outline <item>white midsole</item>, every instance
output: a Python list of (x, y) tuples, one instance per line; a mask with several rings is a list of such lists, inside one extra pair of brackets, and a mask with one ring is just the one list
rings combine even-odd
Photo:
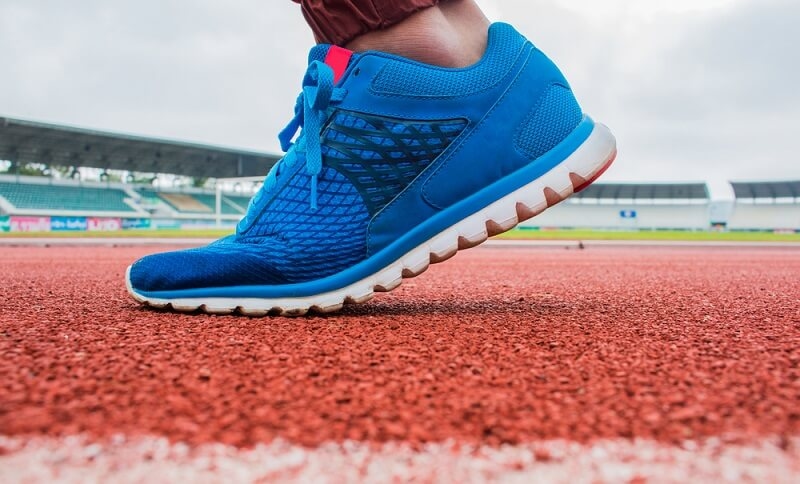
[(490, 236), (511, 229), (519, 223), (521, 218), (526, 219), (543, 211), (550, 205), (545, 192), (548, 188), (564, 199), (573, 193), (572, 173), (589, 180), (601, 170), (615, 154), (616, 142), (608, 127), (597, 123), (587, 140), (564, 161), (539, 178), (498, 200), (462, 220), (408, 252), (393, 263), (371, 275), (340, 289), (306, 297), (280, 298), (203, 298), (165, 299), (147, 298), (135, 292), (130, 281), (130, 266), (125, 274), (128, 291), (138, 301), (159, 308), (169, 305), (177, 311), (192, 311), (200, 309), (213, 314), (229, 314), (237, 311), (245, 315), (262, 316), (269, 314), (284, 315), (302, 315), (311, 310), (322, 312), (332, 312), (338, 310), (346, 303), (361, 303), (371, 299), (375, 292), (384, 292), (392, 290), (401, 284), (403, 278), (415, 277), (425, 271), (431, 263), (441, 262), (456, 254), (458, 250), (473, 247), (483, 242)]

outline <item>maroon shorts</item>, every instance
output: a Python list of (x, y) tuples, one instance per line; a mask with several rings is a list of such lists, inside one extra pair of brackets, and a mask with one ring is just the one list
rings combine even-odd
[(437, 4), (439, 0), (292, 0), (301, 5), (303, 13), (318, 42), (344, 45), (359, 35), (376, 30), (386, 28), (399, 22), (415, 12)]

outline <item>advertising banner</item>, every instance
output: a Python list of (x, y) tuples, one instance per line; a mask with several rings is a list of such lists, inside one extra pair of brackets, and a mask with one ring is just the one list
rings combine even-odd
[(88, 227), (87, 219), (84, 217), (54, 217), (51, 217), (50, 225), (52, 231), (86, 231)]
[(51, 229), (50, 217), (41, 217), (19, 216), (10, 216), (10, 232), (49, 232)]
[(10, 220), (9, 216), (0, 216), (0, 232), (9, 232), (10, 230)]
[(181, 229), (181, 222), (174, 220), (152, 220), (152, 226), (157, 229)]
[(91, 217), (87, 219), (87, 227), (88, 231), (114, 231), (121, 230), (122, 224), (120, 218), (105, 218)]
[(140, 218), (138, 219), (122, 219), (122, 229), (149, 229), (151, 226), (151, 219)]

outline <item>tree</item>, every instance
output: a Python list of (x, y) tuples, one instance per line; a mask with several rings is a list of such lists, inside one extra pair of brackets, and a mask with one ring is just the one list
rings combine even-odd
[(37, 163), (27, 163), (23, 164), (16, 164), (16, 174), (24, 176), (50, 176), (50, 170), (48, 166), (43, 164)]

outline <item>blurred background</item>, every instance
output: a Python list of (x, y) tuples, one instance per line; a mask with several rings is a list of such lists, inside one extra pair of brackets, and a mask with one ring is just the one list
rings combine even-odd
[[(0, 185), (0, 216), (53, 216), (52, 209), (66, 210), (58, 216), (90, 216), (81, 204), (51, 207), (54, 198), (29, 206), (7, 186), (35, 182), (19, 176), (46, 175), (49, 185), (105, 183), (105, 187), (123, 191), (110, 218), (174, 218), (192, 214), (195, 225), (232, 225), (246, 207), (247, 198), (258, 185), (255, 179), (216, 182), (221, 178), (262, 176), (279, 152), (277, 133), (290, 118), (313, 39), (296, 4), (286, 0), (233, 0), (229, 2), (162, 0), (129, 2), (30, 0), (4, 0), (0, 5), (0, 114), (7, 128), (0, 128), (0, 169), (6, 185)], [(619, 141), (620, 157), (601, 181), (615, 184), (572, 203), (612, 206), (603, 213), (554, 213), (533, 227), (705, 230), (710, 227), (789, 231), (800, 230), (797, 181), (800, 177), (795, 145), (800, 129), (800, 64), (794, 50), (800, 42), (796, 21), (800, 16), (800, 2), (789, 0), (605, 0), (479, 0), (490, 20), (510, 22), (557, 62), (571, 82), (585, 111), (611, 127)], [(778, 214), (757, 211), (763, 223), (728, 224), (737, 199), (760, 205), (782, 205)], [(649, 211), (638, 205), (672, 205), (673, 221), (643, 220)], [(137, 135), (137, 139), (90, 138), (95, 131)], [(24, 143), (39, 154), (20, 158)], [(58, 133), (63, 125), (85, 129)], [(164, 190), (187, 196), (162, 196)], [(181, 142), (157, 146), (164, 139)], [(130, 161), (112, 159), (124, 154)], [(78, 144), (65, 148), (65, 140)]]

